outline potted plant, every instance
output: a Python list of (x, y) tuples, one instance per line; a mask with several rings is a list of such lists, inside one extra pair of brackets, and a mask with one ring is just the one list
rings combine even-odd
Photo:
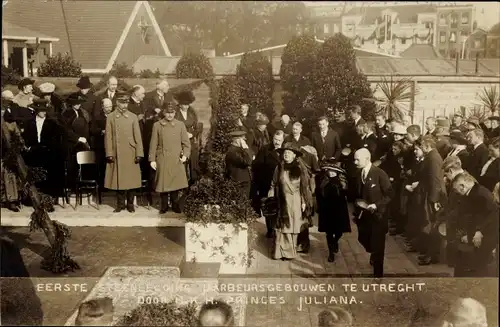
[(234, 78), (230, 77), (223, 79), (217, 87), (216, 96), (212, 103), (212, 129), (205, 151), (206, 157), (202, 176), (188, 191), (184, 207), (184, 211), (186, 218), (185, 232), (186, 248), (186, 260), (197, 262), (216, 262), (221, 263), (220, 274), (238, 274), (245, 273), (247, 267), (251, 264), (252, 254), (249, 244), (254, 239), (253, 224), (258, 217), (251, 205), (249, 200), (242, 197), (235, 183), (225, 177), (225, 154), (230, 142), (229, 132), (235, 128), (240, 108), (238, 86)]

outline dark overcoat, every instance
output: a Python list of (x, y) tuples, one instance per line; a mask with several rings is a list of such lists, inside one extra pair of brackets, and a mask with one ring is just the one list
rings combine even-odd
[(346, 191), (341, 184), (340, 176), (338, 175), (332, 178), (328, 177), (324, 171), (318, 175), (316, 186), (316, 192), (318, 219), (318, 231), (330, 234), (335, 234), (351, 232), (350, 217), (347, 204)]
[(484, 165), (489, 159), (489, 152), (487, 146), (483, 143), (476, 148), (471, 150), (469, 155), (467, 164), (466, 169), (471, 175), (477, 179), (479, 179), (481, 171)]
[(105, 134), (105, 147), (106, 157), (113, 157), (115, 162), (107, 163), (105, 177), (104, 187), (114, 190), (126, 190), (141, 188), (141, 172), (139, 163), (135, 163), (136, 157), (144, 158), (143, 146), (137, 115), (127, 111), (123, 113), (116, 111), (107, 116)]

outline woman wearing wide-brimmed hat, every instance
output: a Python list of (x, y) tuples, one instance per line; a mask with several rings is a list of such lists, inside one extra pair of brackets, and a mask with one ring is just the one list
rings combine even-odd
[[(309, 252), (309, 242), (308, 233), (309, 229), (312, 225), (313, 205), (313, 199), (311, 187), (311, 177), (306, 166), (301, 159), (302, 153), (300, 149), (295, 145), (291, 143), (287, 143), (278, 151), (281, 153), (282, 159), (275, 172), (271, 188), (267, 197), (276, 197), (278, 205), (278, 213), (276, 225), (276, 234), (273, 258), (275, 259), (288, 260), (296, 258), (298, 252)], [(307, 238), (301, 237), (306, 234)]]
[(192, 104), (196, 99), (192, 91), (183, 91), (174, 95), (174, 98), (179, 105), (178, 109), (176, 110), (175, 119), (184, 123), (186, 127), (191, 144), (191, 155), (186, 164), (186, 167), (190, 184), (194, 183), (200, 176), (199, 157), (199, 151), (201, 144), (201, 140), (203, 128), (203, 125), (199, 122), (197, 113)]
[(35, 80), (28, 78), (23, 78), (18, 84), (19, 93), (15, 95), (12, 101), (16, 104), (21, 107), (27, 108), (28, 107), (33, 103), (34, 99), (38, 98), (37, 96), (33, 94), (33, 86), (35, 82)]
[(337, 161), (333, 160), (327, 160), (322, 163), (321, 168), (321, 172), (318, 177), (316, 185), (316, 196), (318, 207), (318, 231), (325, 233), (329, 251), (328, 262), (334, 262), (335, 256), (339, 249), (338, 242), (344, 233), (351, 232), (350, 220), (349, 215), (346, 196), (347, 196), (347, 178), (346, 171), (342, 169)]

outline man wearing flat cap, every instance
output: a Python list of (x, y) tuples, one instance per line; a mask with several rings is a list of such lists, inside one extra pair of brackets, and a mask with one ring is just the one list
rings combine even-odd
[(149, 151), (149, 159), (151, 168), (156, 171), (155, 178), (155, 191), (160, 194), (161, 200), (160, 214), (165, 214), (168, 210), (168, 197), (170, 194), (170, 198), (174, 212), (180, 213), (181, 209), (179, 203), (179, 191), (188, 187), (188, 182), (185, 165), (189, 158), (191, 153), (191, 144), (186, 127), (183, 122), (175, 119), (176, 109), (176, 104), (171, 102), (163, 106), (162, 119), (154, 124)]
[(25, 156), (27, 165), (31, 167), (38, 167), (44, 169), (47, 173), (45, 180), (37, 183), (37, 187), (44, 193), (53, 197), (53, 203), (57, 203), (60, 196), (63, 196), (64, 180), (64, 161), (63, 140), (64, 132), (62, 127), (55, 120), (48, 118), (47, 113), (49, 109), (47, 100), (41, 99), (37, 99), (32, 105), (36, 112), (36, 117), (28, 122), (25, 126), (23, 137), (28, 151)]
[(23, 78), (18, 84), (19, 93), (13, 98), (13, 102), (21, 107), (28, 107), (32, 104), (34, 99), (37, 98), (33, 93), (33, 86), (35, 82), (35, 81), (29, 78)]
[(253, 155), (248, 145), (245, 140), (246, 132), (243, 130), (236, 130), (231, 132), (232, 142), (225, 156), (226, 170), (226, 174), (227, 178), (237, 183), (239, 187), (242, 196), (248, 199), (250, 198), (251, 180), (251, 168), (253, 159)]
[(141, 174), (140, 163), (144, 156), (142, 139), (137, 115), (128, 110), (129, 94), (122, 92), (118, 92), (116, 96), (116, 110), (107, 117), (105, 133), (105, 148), (107, 165), (106, 170), (104, 186), (109, 189), (117, 191), (117, 206), (114, 212), (117, 213), (125, 209), (131, 212), (135, 212), (134, 203), (134, 190), (141, 188)]

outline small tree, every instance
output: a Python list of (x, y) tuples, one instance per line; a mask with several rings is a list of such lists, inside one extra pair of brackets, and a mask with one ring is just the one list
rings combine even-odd
[(382, 82), (377, 84), (377, 89), (379, 89), (382, 94), (378, 97), (374, 96), (373, 100), (375, 103), (381, 110), (376, 110), (381, 112), (385, 111), (387, 117), (396, 121), (402, 122), (405, 115), (411, 114), (409, 108), (409, 103), (414, 98), (415, 94), (413, 87), (413, 81), (409, 78), (394, 79), (391, 75), (390, 79), (383, 78)]
[(318, 48), (318, 45), (313, 36), (307, 35), (293, 37), (288, 43), (284, 50), (282, 57), (282, 62), (280, 70), (280, 76), (283, 89), (283, 99), (284, 113), (294, 116), (297, 116), (304, 106), (304, 102), (312, 91), (314, 86), (313, 79), (313, 68)]
[(496, 86), (490, 85), (488, 88), (486, 87), (483, 88), (482, 91), (478, 96), (480, 102), (485, 108), (489, 110), (491, 115), (495, 115), (498, 111), (500, 108), (500, 94), (499, 90)]
[(116, 63), (113, 64), (112, 69), (107, 73), (110, 75), (114, 76), (118, 78), (124, 78), (135, 77), (135, 75), (132, 68), (131, 68), (124, 62), (118, 64)]
[(193, 53), (187, 53), (181, 57), (176, 66), (176, 77), (179, 78), (210, 79), (214, 78), (213, 68), (209, 60), (205, 55), (201, 53), (197, 54)]
[(213, 138), (210, 143), (212, 146), (211, 150), (225, 154), (231, 142), (230, 132), (237, 128), (237, 122), (240, 112), (240, 92), (236, 79), (233, 77), (225, 77), (219, 82), (217, 96), (212, 105), (212, 118)]
[(254, 53), (248, 53), (244, 54), (239, 65), (237, 66), (236, 76), (240, 90), (242, 102), (249, 104), (252, 113), (259, 112), (265, 113), (268, 118), (272, 120), (274, 116), (273, 100), (274, 82), (272, 70), (272, 66), (268, 59), (264, 57), (261, 53), (258, 52)]
[(82, 73), (81, 69), (81, 65), (72, 58), (70, 54), (67, 53), (63, 54), (59, 53), (54, 56), (48, 58), (45, 62), (41, 64), (37, 71), (37, 75), (41, 77), (80, 77)]
[(22, 78), (18, 72), (11, 68), (4, 66), (2, 66), (1, 71), (1, 84), (3, 88), (6, 85), (17, 85)]
[(337, 110), (346, 110), (353, 105), (360, 105), (362, 109), (362, 115), (366, 118), (373, 119), (376, 105), (371, 101), (365, 101), (372, 98), (372, 92), (369, 84), (365, 76), (356, 68), (356, 61), (355, 52), (350, 40), (342, 34), (338, 33), (325, 41), (318, 52), (317, 59), (314, 69), (313, 78), (314, 87), (313, 88), (314, 107), (316, 111), (320, 111), (319, 114), (324, 114), (328, 108), (333, 108)]

